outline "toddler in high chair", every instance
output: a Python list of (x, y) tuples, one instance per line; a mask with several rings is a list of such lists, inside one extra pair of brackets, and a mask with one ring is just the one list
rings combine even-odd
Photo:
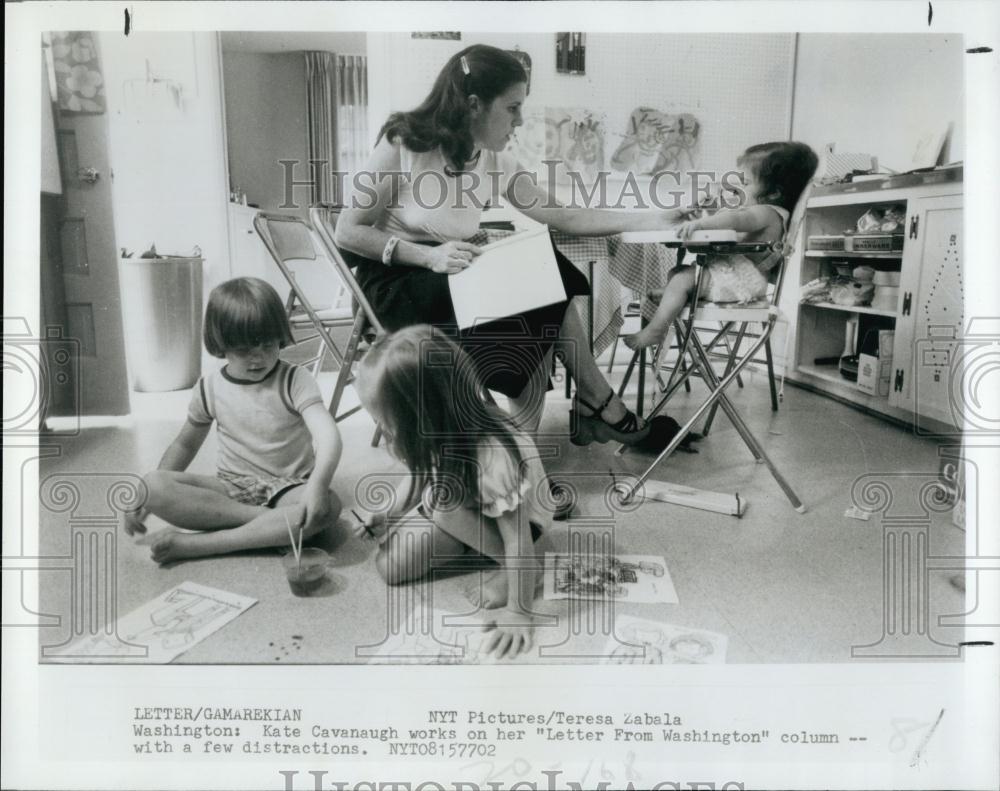
[[(751, 146), (737, 159), (737, 167), (744, 171), (744, 184), (739, 208), (721, 210), (711, 216), (690, 220), (678, 226), (678, 235), (685, 240), (696, 230), (736, 230), (742, 242), (776, 242), (784, 238), (792, 211), (816, 170), (819, 160), (810, 147), (799, 142), (776, 142)], [(708, 256), (699, 295), (704, 300), (717, 303), (747, 303), (765, 296), (768, 284), (767, 273), (781, 259), (777, 254), (766, 252), (757, 254)], [(695, 266), (678, 266), (671, 270), (653, 319), (638, 332), (625, 337), (625, 342), (632, 350), (662, 343), (672, 324), (688, 302), (696, 281)]]
[[(158, 469), (143, 476), (148, 492), (143, 506), (125, 517), (124, 528), (128, 535), (147, 534), (140, 542), (150, 546), (152, 559), (160, 564), (187, 558), (289, 544), (289, 526), (296, 537), (310, 538), (337, 521), (342, 504), (329, 486), (343, 448), (337, 426), (323, 403), (317, 383), (308, 370), (279, 360), (279, 350), (294, 341), (284, 306), (277, 292), (264, 280), (244, 277), (226, 281), (211, 291), (204, 320), (204, 342), (209, 353), (227, 361), (220, 370), (200, 378), (194, 387), (185, 423), (161, 459)], [(207, 437), (213, 422), (218, 426), (217, 474), (213, 476), (186, 472)], [(169, 528), (148, 534), (145, 521), (150, 513), (192, 533)]]
[[(502, 608), (489, 623), (483, 649), (509, 659), (533, 647), (533, 604), (541, 574), (533, 540), (551, 526), (553, 506), (544, 470), (532, 437), (518, 430), (505, 413), (492, 403), (467, 354), (439, 331), (427, 325), (413, 325), (378, 340), (365, 355), (358, 371), (358, 392), (364, 406), (382, 426), (390, 452), (408, 468), (407, 483), (388, 510), (366, 516), (362, 529), (379, 540), (376, 568), (389, 585), (420, 578), (471, 550), (495, 561), (501, 566), (480, 590), (475, 603), (488, 608)], [(418, 504), (430, 524), (404, 524), (400, 518)]]

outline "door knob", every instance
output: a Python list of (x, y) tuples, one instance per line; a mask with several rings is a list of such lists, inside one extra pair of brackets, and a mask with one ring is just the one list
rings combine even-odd
[(100, 177), (100, 173), (95, 167), (80, 167), (77, 172), (78, 179), (83, 182), (90, 184), (96, 183)]

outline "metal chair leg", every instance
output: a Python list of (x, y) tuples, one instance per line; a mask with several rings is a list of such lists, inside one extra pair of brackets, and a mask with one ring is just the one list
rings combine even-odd
[(769, 335), (764, 346), (767, 370), (770, 391), (771, 405), (772, 411), (778, 411), (778, 397), (775, 380), (772, 352)]
[[(690, 382), (689, 377), (685, 377), (684, 381), (685, 393), (691, 393), (691, 386)], [(682, 373), (685, 373), (687, 370), (687, 365), (686, 361), (680, 361), (681, 369)]]
[(355, 316), (350, 337), (348, 341), (338, 374), (329, 408), (331, 414), (337, 422), (358, 410), (354, 409), (343, 415), (338, 415), (339, 406), (345, 389), (352, 377), (353, 365), (357, 356), (357, 350), (367, 321), (363, 312), (359, 311)]
[[(727, 331), (723, 333), (723, 341), (726, 347), (728, 359), (732, 359), (733, 355), (733, 346), (730, 342), (729, 337), (729, 332)], [(736, 381), (738, 388), (743, 389), (744, 385), (741, 376), (737, 376)]]
[[(677, 377), (678, 368), (676, 366), (672, 371), (664, 393), (648, 415), (643, 416), (646, 420), (650, 420), (660, 412), (672, 396), (676, 389), (688, 381), (689, 377), (695, 373), (695, 367), (687, 368)], [(683, 359), (687, 352), (690, 341), (690, 333), (685, 334), (683, 328), (681, 320), (677, 320), (675, 324), (678, 340), (679, 360)], [(629, 447), (621, 443), (614, 454), (618, 456), (622, 456)], [(629, 368), (629, 373), (639, 353), (635, 352)], [(619, 392), (620, 398), (625, 386)]]
[(620, 335), (616, 335), (614, 342), (612, 347), (610, 360), (607, 367), (606, 372), (611, 375), (614, 363), (618, 344), (620, 339)]
[(313, 363), (311, 372), (314, 378), (318, 378), (322, 370), (322, 365), (326, 356), (326, 349), (322, 339), (320, 339), (319, 348), (317, 351), (317, 355)]
[(726, 395), (725, 390), (735, 379), (739, 371), (763, 345), (769, 331), (768, 327), (739, 365), (730, 371), (720, 380), (711, 368), (705, 348), (697, 338), (692, 339), (693, 350), (692, 363), (697, 365), (713, 387), (712, 394), (698, 408), (668, 445), (626, 491), (623, 499), (627, 501), (633, 498), (640, 487), (649, 478), (656, 466), (676, 450), (698, 420), (717, 400), (753, 455), (766, 465), (777, 483), (797, 512), (804, 512), (805, 508), (791, 487), (774, 465)]
[(638, 374), (638, 388), (636, 402), (636, 414), (641, 416), (643, 413), (645, 389), (645, 383), (647, 359), (647, 353), (645, 348), (640, 350)]
[[(722, 379), (718, 386), (714, 387), (713, 392), (695, 411), (681, 427), (678, 432), (668, 445), (636, 480), (627, 491), (623, 499), (627, 500), (631, 499), (640, 486), (647, 480), (657, 465), (675, 451), (696, 423), (718, 398), (724, 390), (735, 378), (735, 372), (732, 371)], [(700, 368), (704, 367), (704, 362), (699, 361), (698, 356), (692, 353), (692, 368), (696, 365)], [(714, 377), (714, 372), (702, 370), (702, 375)], [(693, 339), (693, 345), (701, 345), (697, 339)]]
[[(721, 383), (711, 369), (707, 375), (713, 380), (713, 384), (718, 383), (716, 389), (718, 402), (756, 459), (766, 465), (769, 471), (797, 512), (804, 513), (806, 509), (791, 486), (771, 460), (760, 443), (750, 430), (743, 418), (724, 392), (727, 385)], [(762, 340), (758, 340), (740, 364), (736, 371), (748, 364), (766, 340), (774, 325), (770, 324), (765, 327)], [(695, 350), (703, 362), (707, 362), (708, 357), (700, 343), (696, 341)]]
[(635, 351), (632, 355), (624, 376), (617, 393), (619, 398), (623, 398), (625, 391), (633, 370), (639, 358), (639, 351)]
[[(743, 321), (740, 325), (735, 342), (731, 346), (728, 339), (728, 327), (720, 331), (725, 334), (725, 343), (729, 352), (729, 357), (726, 365), (725, 374), (729, 373), (736, 363), (737, 357), (746, 331), (747, 323)], [(717, 409), (715, 405), (710, 409), (704, 426), (702, 430), (703, 436), (707, 436), (711, 428)], [(737, 372), (736, 380), (739, 386), (742, 386), (739, 372)]]

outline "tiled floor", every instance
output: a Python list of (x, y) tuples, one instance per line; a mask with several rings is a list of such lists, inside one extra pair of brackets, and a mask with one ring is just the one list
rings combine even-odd
[[(605, 502), (611, 466), (619, 473), (640, 472), (647, 458), (636, 454), (614, 457), (612, 444), (574, 448), (565, 437), (568, 405), (558, 390), (550, 394), (542, 427), (555, 454), (547, 468), (573, 481), (581, 493), (574, 518), (545, 537), (547, 547), (565, 546), (569, 533), (613, 530), (615, 545), (623, 554), (653, 554), (665, 558), (680, 604), (618, 604), (614, 612), (722, 633), (728, 638), (728, 663), (851, 662), (852, 646), (877, 643), (883, 635), (883, 524), (877, 515), (865, 522), (845, 517), (854, 483), (863, 475), (887, 475), (895, 507), (919, 512), (919, 487), (937, 472), (937, 448), (933, 443), (810, 392), (788, 386), (779, 413), (771, 414), (764, 375), (751, 372), (733, 397), (761, 441), (809, 508), (802, 516), (793, 510), (763, 466), (756, 463), (722, 413), (696, 455), (677, 454), (653, 477), (708, 490), (737, 493), (750, 504), (742, 519), (661, 503), (646, 503), (633, 510), (613, 512)], [(276, 552), (258, 552), (157, 567), (142, 548), (120, 533), (115, 548), (119, 616), (186, 579), (258, 599), (256, 606), (175, 660), (186, 663), (355, 662), (386, 635), (388, 615), (428, 607), (463, 612), (471, 611), (462, 593), (468, 574), (387, 590), (372, 568), (372, 545), (351, 537), (346, 515), (323, 541), (333, 557), (327, 596), (303, 600), (290, 595)], [(103, 499), (114, 473), (140, 472), (153, 468), (183, 419), (189, 394), (135, 395), (133, 418), (116, 427), (87, 429), (61, 441), (62, 455), (43, 464), (40, 480), (54, 474), (78, 479), (87, 498)], [(373, 425), (363, 412), (340, 424), (346, 451), (334, 482), (349, 508), (359, 480), (392, 466), (384, 449), (369, 447)], [(608, 639), (599, 619), (572, 624), (562, 617), (557, 626), (539, 630), (539, 640), (551, 646), (545, 655), (519, 661), (597, 661)], [(91, 612), (101, 623), (104, 610), (72, 598), (67, 574), (42, 573), (41, 610), (62, 615), (60, 625), (42, 629), (42, 645), (62, 644)], [(963, 595), (950, 584), (948, 572), (928, 573), (929, 634), (940, 643), (957, 644), (961, 630), (939, 624), (938, 615), (963, 612)], [(48, 555), (69, 555), (72, 529), (67, 514), (41, 508), (41, 549)], [(964, 535), (944, 512), (929, 515), (929, 554), (962, 555)], [(679, 394), (669, 412), (681, 419), (704, 390), (696, 383), (694, 395)], [(214, 440), (210, 438), (191, 469), (212, 472)], [(565, 616), (566, 602), (542, 602), (542, 611)], [(291, 643), (293, 633), (301, 637), (294, 651), (277, 650)]]

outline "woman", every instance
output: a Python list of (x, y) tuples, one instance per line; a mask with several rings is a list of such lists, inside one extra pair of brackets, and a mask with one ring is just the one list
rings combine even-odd
[[(477, 232), (483, 206), (504, 198), (533, 220), (574, 235), (608, 235), (625, 231), (658, 229), (685, 219), (683, 210), (626, 213), (562, 207), (528, 178), (515, 175), (524, 171), (505, 149), (516, 128), (522, 124), (521, 109), (526, 93), (526, 73), (516, 58), (497, 48), (476, 44), (454, 55), (444, 66), (427, 98), (414, 111), (392, 114), (382, 128), (365, 172), (376, 176), (356, 192), (338, 221), (336, 239), (380, 319), (390, 331), (418, 323), (431, 323), (453, 333), (475, 362), (487, 387), (510, 397), (512, 415), (524, 431), (536, 430), (547, 380), (547, 353), (553, 345), (577, 384), (573, 441), (577, 444), (613, 440), (635, 445), (649, 437), (651, 426), (625, 408), (594, 362), (582, 320), (566, 301), (458, 333), (446, 277), (470, 267), (480, 251), (475, 245), (462, 241)], [(554, 250), (568, 298), (589, 293), (586, 279), (558, 250)]]

